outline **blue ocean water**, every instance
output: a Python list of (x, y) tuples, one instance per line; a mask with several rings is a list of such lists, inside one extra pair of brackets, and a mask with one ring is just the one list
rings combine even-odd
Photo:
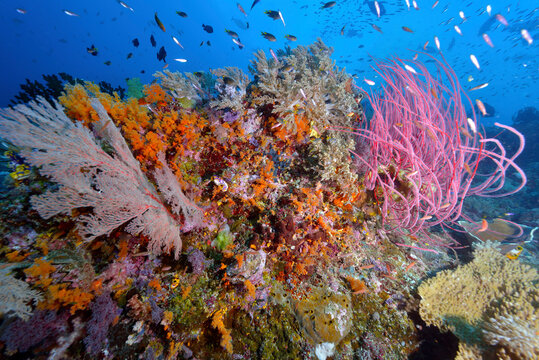
[[(371, 68), (372, 59), (393, 56), (412, 58), (419, 49), (436, 55), (435, 36), (439, 39), (441, 52), (458, 75), (464, 88), (470, 88), (488, 81), (489, 86), (473, 94), (495, 108), (495, 115), (484, 120), (487, 125), (495, 120), (507, 124), (518, 110), (527, 106), (539, 107), (537, 94), (538, 66), (537, 34), (539, 23), (536, 4), (532, 1), (417, 1), (417, 11), (411, 0), (409, 8), (404, 0), (379, 2), (380, 17), (373, 1), (337, 1), (334, 6), (322, 10), (323, 1), (259, 1), (252, 7), (252, 1), (165, 1), (153, 2), (133, 0), (125, 3), (131, 10), (114, 0), (78, 1), (54, 1), (2, 1), (0, 14), (2, 53), (0, 105), (7, 105), (25, 79), (41, 80), (41, 75), (62, 72), (91, 81), (106, 81), (116, 86), (126, 87), (125, 78), (140, 77), (143, 83), (151, 82), (153, 73), (166, 65), (157, 59), (156, 54), (162, 45), (167, 53), (166, 60), (171, 71), (197, 71), (233, 65), (246, 70), (255, 51), (312, 44), (318, 37), (336, 50), (333, 57), (338, 65), (359, 78), (378, 80)], [(244, 47), (241, 51), (224, 29), (235, 31)], [(284, 20), (274, 20), (265, 14), (265, 10), (280, 10)], [(536, 41), (530, 45), (520, 34), (524, 28)], [(261, 36), (261, 31), (275, 35), (277, 41), (271, 42)], [(166, 33), (159, 28), (154, 18), (155, 13), (166, 27)], [(471, 53), (477, 57), (481, 69), (476, 68), (470, 59)], [(215, 31), (210, 34), (203, 30), (202, 24), (211, 25)], [(86, 51), (93, 45), (99, 50), (96, 57)], [(483, 39), (482, 34), (488, 34), (494, 47), (490, 47)], [(507, 21), (507, 27), (494, 17), (500, 13)], [(297, 42), (290, 42), (285, 37), (286, 33), (296, 36)], [(131, 41), (137, 37), (141, 45), (135, 48)], [(153, 48), (149, 38), (153, 35), (158, 44)], [(185, 58), (187, 63), (175, 62), (173, 58)], [(236, 4), (241, 4), (248, 17), (240, 11)], [(173, 41), (172, 36), (178, 39), (183, 49)], [(185, 12), (187, 17), (178, 16), (177, 11)], [(75, 16), (67, 15), (64, 10), (72, 12)], [(490, 16), (485, 8), (491, 6)], [(461, 36), (455, 29), (460, 28)]]

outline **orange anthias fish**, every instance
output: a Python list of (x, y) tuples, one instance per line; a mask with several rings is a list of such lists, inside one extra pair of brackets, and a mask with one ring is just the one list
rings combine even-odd
[(484, 219), (482, 219), (481, 227), (477, 230), (478, 234), (479, 232), (483, 232), (487, 230), (488, 228), (488, 222)]
[(247, 17), (248, 16), (247, 14), (241, 5), (242, 4), (237, 3), (237, 6), (240, 11)]
[(478, 108), (482, 114), (484, 116), (488, 115), (486, 108), (484, 104), (481, 100), (477, 99), (476, 100), (476, 104)]
[(158, 17), (157, 13), (157, 11), (154, 15), (155, 20), (160, 29), (164, 32), (166, 32), (165, 26), (163, 24)]

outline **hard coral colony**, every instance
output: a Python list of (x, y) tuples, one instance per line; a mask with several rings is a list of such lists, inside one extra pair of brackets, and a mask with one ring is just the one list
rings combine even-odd
[[(433, 226), (453, 227), (462, 214), (462, 201), (471, 194), (497, 197), (510, 166), (520, 174), (523, 187), (527, 178), (514, 161), (524, 145), (522, 134), (504, 124), (498, 126), (515, 134), (522, 142), (516, 154), (508, 156), (498, 140), (486, 138), (463, 110), (465, 97), (452, 70), (443, 62), (437, 63), (445, 79), (433, 77), (421, 63), (397, 59), (377, 64), (377, 70), (388, 85), (382, 94), (368, 94), (330, 60), (332, 50), (319, 40), (314, 45), (278, 51), (273, 59), (258, 51), (250, 69), (253, 80), (237, 68), (218, 69), (209, 73), (156, 73), (160, 83), (145, 86), (141, 100), (103, 93), (92, 83), (68, 85), (58, 102), (51, 104), (43, 99), (0, 111), (1, 136), (31, 169), (29, 176), (19, 180), (9, 196), (16, 197), (24, 187), (31, 196), (1, 210), (3, 233), (10, 234), (3, 243), (4, 260), (0, 268), (0, 307), (4, 320), (1, 336), (5, 354), (55, 354), (52, 358), (93, 356), (127, 358), (232, 358), (289, 358), (363, 355), (367, 358), (404, 358), (418, 348), (420, 340), (404, 305), (435, 260), (428, 252), (439, 252), (438, 263), (448, 263), (444, 249), (460, 247), (447, 233), (435, 235), (428, 230)], [(501, 323), (488, 322), (489, 335), (474, 342), (474, 352), (489, 351), (489, 346), (515, 351), (499, 334)], [(26, 231), (17, 219), (25, 219), (33, 225), (34, 237), (23, 244), (14, 235)], [(360, 104), (367, 97), (375, 114), (368, 120)], [(496, 168), (483, 177), (478, 168), (490, 160)], [(30, 322), (38, 329), (30, 337), (20, 337)], [(517, 354), (527, 356), (528, 347), (522, 346)], [(429, 282), (419, 292), (428, 293)]]

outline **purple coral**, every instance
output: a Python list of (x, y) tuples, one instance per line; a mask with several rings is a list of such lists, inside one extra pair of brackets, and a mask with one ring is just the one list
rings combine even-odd
[(110, 326), (114, 320), (122, 311), (111, 298), (109, 294), (107, 293), (98, 297), (91, 305), (92, 316), (87, 325), (87, 335), (84, 341), (88, 353), (94, 356), (98, 355), (102, 350), (107, 342), (107, 334)]
[(188, 250), (189, 255), (188, 256), (188, 260), (191, 265), (193, 269), (193, 273), (196, 275), (201, 275), (204, 271), (206, 266), (209, 265), (209, 261), (206, 258), (204, 254), (201, 250), (190, 247)]
[(14, 353), (18, 351), (25, 352), (38, 345), (48, 346), (54, 343), (56, 337), (62, 334), (67, 330), (68, 326), (67, 322), (69, 315), (68, 313), (57, 314), (56, 312), (52, 311), (37, 310), (33, 314), (26, 322), (18, 318), (5, 326), (0, 334), (0, 341), (4, 341), (8, 353)]

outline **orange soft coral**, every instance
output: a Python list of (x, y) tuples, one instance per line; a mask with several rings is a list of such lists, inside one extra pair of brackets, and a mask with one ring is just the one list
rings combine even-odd
[(145, 101), (150, 104), (156, 103), (161, 106), (165, 104), (170, 101), (170, 96), (162, 89), (160, 85), (157, 84), (145, 85), (143, 92), (144, 92), (145, 96)]

